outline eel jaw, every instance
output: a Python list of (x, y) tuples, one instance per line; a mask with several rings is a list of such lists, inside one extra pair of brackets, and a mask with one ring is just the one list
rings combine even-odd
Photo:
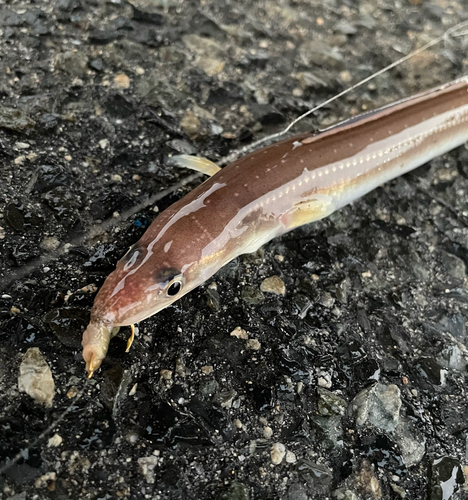
[(89, 355), (85, 357), (85, 353), (83, 353), (83, 358), (85, 359), (86, 365), (87, 377), (88, 379), (92, 378), (94, 371), (96, 371), (99, 367), (101, 365), (102, 359), (99, 359), (96, 353), (92, 351)]
[(114, 328), (111, 325), (107, 326), (102, 323), (91, 321), (83, 334), (82, 347), (83, 345), (83, 358), (86, 364), (86, 369), (88, 378), (91, 378), (93, 374), (100, 366), (103, 360), (106, 356), (110, 340), (117, 332), (119, 330)]

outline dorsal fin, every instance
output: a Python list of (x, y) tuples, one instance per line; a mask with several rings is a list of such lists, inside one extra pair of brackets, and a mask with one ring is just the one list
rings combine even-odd
[(211, 161), (205, 158), (196, 156), (186, 155), (183, 154), (174, 156), (168, 159), (168, 163), (175, 166), (180, 167), (191, 169), (205, 174), (211, 176), (217, 173), (221, 168)]

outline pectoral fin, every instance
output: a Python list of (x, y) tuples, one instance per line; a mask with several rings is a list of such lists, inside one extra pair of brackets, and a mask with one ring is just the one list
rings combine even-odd
[(172, 157), (168, 160), (168, 164), (180, 167), (191, 169), (205, 174), (211, 176), (215, 174), (221, 170), (221, 168), (211, 161), (205, 158), (195, 156), (187, 155), (177, 155)]
[(290, 230), (308, 223), (319, 220), (331, 214), (335, 209), (332, 198), (328, 195), (316, 193), (310, 198), (295, 204), (295, 206), (283, 216), (283, 222), (287, 227)]

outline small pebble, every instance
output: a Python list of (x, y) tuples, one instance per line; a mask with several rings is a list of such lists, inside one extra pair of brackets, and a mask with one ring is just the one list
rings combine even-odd
[(285, 460), (286, 460), (287, 463), (295, 463), (297, 460), (295, 453), (291, 451), (287, 451)]
[(130, 79), (125, 73), (121, 73), (114, 78), (114, 86), (121, 89), (128, 89), (130, 86)]
[(38, 348), (30, 348), (25, 354), (20, 366), (20, 373), (18, 379), (18, 387), (21, 392), (25, 392), (38, 403), (49, 407), (52, 406), (52, 401), (55, 395), (55, 386), (51, 371), (46, 361)]
[(213, 366), (209, 365), (205, 366), (204, 365), (201, 369), (202, 373), (205, 373), (203, 374), (208, 375), (212, 373), (213, 371)]
[(261, 283), (260, 288), (261, 292), (272, 293), (284, 296), (286, 292), (285, 285), (282, 279), (278, 276), (272, 276), (267, 278)]
[(390, 483), (390, 485), (393, 491), (403, 499), (406, 498), (406, 493), (405, 489), (398, 485), (394, 483)]
[(44, 250), (48, 252), (56, 250), (60, 245), (60, 241), (58, 238), (54, 237), (45, 237), (40, 244), (40, 247)]
[(267, 426), (266, 425), (263, 429), (263, 437), (266, 439), (270, 439), (273, 435), (273, 431), (271, 427)]
[(46, 473), (35, 480), (34, 485), (37, 489), (46, 487), (50, 489), (51, 485), (55, 482), (56, 478), (56, 472), (48, 472)]
[(274, 465), (279, 465), (282, 461), (284, 458), (286, 454), (286, 449), (283, 443), (274, 443), (271, 448), (270, 453), (271, 460)]
[(192, 110), (188, 110), (180, 122), (180, 126), (186, 135), (192, 140), (196, 139), (200, 134), (202, 130), (201, 124), (198, 118)]
[(172, 373), (174, 373), (170, 370), (164, 369), (163, 368), (160, 372), (161, 379), (166, 380), (171, 380), (172, 378)]
[(98, 288), (96, 284), (92, 283), (82, 287), (80, 290), (86, 293), (96, 293), (98, 290)]
[(108, 148), (110, 143), (108, 139), (103, 139), (99, 141), (99, 145), (101, 149), (104, 149)]
[(247, 340), (248, 338), (248, 333), (243, 329), (239, 326), (238, 325), (230, 334), (230, 335), (243, 340)]
[(131, 431), (126, 435), (125, 439), (131, 444), (135, 444), (138, 441), (139, 437), (139, 435), (135, 432)]
[(246, 348), (250, 350), (254, 350), (256, 351), (260, 349), (261, 345), (261, 343), (256, 339), (248, 339), (246, 343)]
[(319, 377), (317, 381), (318, 385), (321, 387), (327, 388), (331, 388), (332, 384), (330, 379), (329, 381), (328, 379), (323, 377)]
[(111, 176), (111, 180), (114, 182), (122, 182), (122, 176), (118, 174), (114, 174)]
[(48, 447), (58, 447), (63, 442), (63, 438), (58, 434), (54, 434), (53, 436), (48, 439)]
[(350, 83), (352, 80), (352, 76), (350, 71), (346, 70), (342, 71), (341, 71), (339, 75), (342, 82), (346, 83)]
[(238, 429), (242, 429), (243, 425), (241, 421), (238, 419), (234, 419), (234, 424)]
[(145, 478), (148, 484), (154, 484), (155, 480), (154, 470), (159, 461), (158, 457), (154, 456), (150, 456), (146, 457), (142, 457), (138, 458), (138, 463), (140, 467), (141, 472)]
[(74, 397), (76, 397), (79, 392), (78, 388), (74, 386), (73, 386), (67, 391), (66, 396), (70, 399)]

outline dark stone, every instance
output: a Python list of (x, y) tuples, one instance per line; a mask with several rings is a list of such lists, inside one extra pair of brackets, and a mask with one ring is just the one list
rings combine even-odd
[(74, 307), (67, 307), (49, 311), (44, 317), (44, 322), (49, 325), (50, 328), (63, 345), (72, 349), (81, 349), (81, 343), (82, 335), (88, 324), (90, 318), (88, 309), (86, 310)]
[(208, 97), (205, 103), (206, 106), (230, 106), (236, 103), (241, 102), (245, 99), (241, 88), (233, 83), (225, 82), (222, 87), (218, 87), (210, 90)]
[(41, 115), (40, 114), (38, 121), (40, 126), (47, 130), (48, 130), (52, 129), (58, 125), (60, 119), (60, 115), (53, 113), (45, 113)]
[(445, 500), (453, 497), (453, 496), (465, 482), (465, 480), (461, 464), (457, 459), (448, 456), (436, 459), (433, 459), (430, 465), (430, 477), (429, 500)]
[(314, 490), (314, 495), (321, 495), (325, 496), (329, 491), (331, 486), (333, 477), (331, 471), (326, 466), (315, 463), (307, 459), (300, 459), (297, 463), (295, 467), (300, 477), (307, 482), (310, 489)]
[(221, 500), (249, 500), (250, 496), (249, 495), (249, 487), (244, 484), (234, 481), (229, 486), (228, 491), (224, 492), (221, 496)]
[(58, 186), (70, 186), (71, 182), (70, 175), (63, 167), (56, 165), (53, 166), (49, 165), (41, 165), (35, 172), (33, 178), (35, 180), (33, 184), (33, 190), (41, 193), (45, 193)]
[(285, 116), (279, 110), (272, 105), (268, 104), (256, 104), (254, 103), (250, 105), (250, 109), (255, 119), (263, 125), (275, 125), (280, 124), (285, 122)]
[(71, 12), (76, 9), (78, 9), (81, 5), (81, 4), (80, 0), (57, 0), (56, 5), (57, 8), (63, 11), (67, 12)]
[(124, 373), (121, 364), (114, 364), (103, 372), (103, 380), (100, 395), (100, 399), (105, 406), (109, 411), (113, 410), (115, 398), (121, 385), (123, 378)]
[(90, 208), (91, 213), (95, 219), (105, 219), (111, 216), (116, 211), (121, 212), (135, 205), (135, 201), (124, 192), (108, 192), (105, 196), (92, 202)]
[(388, 471), (398, 476), (406, 474), (407, 470), (404, 464), (397, 445), (394, 444), (387, 436), (382, 434), (383, 435), (367, 435), (363, 437), (362, 436), (360, 449), (363, 456), (367, 457), (371, 463), (378, 467)]
[(160, 402), (152, 405), (149, 412), (142, 412), (139, 417), (140, 423), (144, 430), (147, 438), (154, 443), (171, 447), (182, 446), (182, 447), (201, 446), (210, 446), (211, 444), (207, 431), (200, 425), (181, 414), (166, 403)]
[(109, 114), (114, 117), (124, 119), (130, 117), (133, 113), (133, 103), (127, 98), (120, 94), (115, 94), (109, 96), (105, 102), (104, 105)]
[(54, 212), (59, 219), (64, 220), (76, 217), (76, 211), (82, 204), (80, 198), (71, 191), (69, 185), (68, 187), (62, 186), (58, 186), (51, 189), (44, 195), (44, 199), (48, 205)]
[(93, 69), (99, 72), (101, 72), (104, 70), (104, 66), (102, 58), (98, 57), (98, 58), (93, 59), (89, 62), (89, 66)]
[(219, 311), (220, 309), (220, 297), (219, 293), (215, 290), (211, 288), (207, 287), (205, 292), (206, 294), (206, 302), (208, 307), (214, 311)]
[(4, 128), (18, 132), (20, 132), (33, 127), (35, 123), (27, 114), (18, 109), (2, 106), (0, 106), (0, 128)]
[(270, 60), (270, 56), (268, 52), (257, 50), (251, 52), (249, 51), (245, 57), (240, 61), (240, 65), (245, 67), (249, 67), (249, 66), (261, 69), (265, 69), (269, 60)]
[(309, 497), (307, 493), (307, 488), (303, 485), (299, 483), (295, 482), (290, 485), (287, 495), (287, 500), (309, 500)]
[(99, 45), (105, 45), (119, 39), (123, 38), (125, 35), (124, 33), (117, 31), (113, 29), (106, 30), (97, 30), (93, 31), (89, 34), (89, 38), (90, 42)]
[(7, 27), (20, 26), (23, 22), (23, 17), (18, 14), (12, 10), (6, 7), (2, 7), (0, 10), (0, 26)]
[(440, 322), (443, 329), (452, 335), (458, 340), (462, 342), (466, 341), (467, 334), (465, 324), (465, 319), (463, 315), (459, 314), (455, 314), (450, 316), (445, 316)]
[(40, 35), (44, 35), (50, 33), (50, 30), (48, 24), (48, 20), (44, 12), (39, 9), (29, 9), (23, 16), (24, 21), (31, 26), (36, 33)]
[(4, 213), (4, 217), (9, 226), (16, 231), (21, 232), (24, 228), (24, 216), (21, 210), (16, 207), (13, 203), (9, 203), (5, 208)]
[(311, 367), (308, 354), (306, 349), (301, 347), (297, 348), (287, 347), (281, 350), (277, 363), (280, 370), (287, 375), (294, 381), (307, 381), (309, 377), (309, 370)]
[(82, 432), (78, 439), (78, 444), (80, 448), (91, 451), (106, 449), (112, 444), (116, 430), (116, 426), (110, 414), (106, 411), (102, 411), (94, 414), (92, 419), (86, 423), (86, 425), (81, 427)]
[(248, 386), (248, 393), (252, 403), (254, 407), (258, 412), (262, 412), (268, 409), (273, 407), (274, 403), (273, 392), (271, 388), (269, 387), (253, 385)]
[(251, 286), (245, 286), (242, 290), (242, 299), (248, 304), (255, 305), (261, 303), (264, 299), (264, 295), (259, 288)]
[(132, 4), (133, 15), (133, 19), (138, 22), (141, 22), (153, 24), (160, 26), (164, 24), (165, 20), (164, 16), (158, 13), (154, 12), (146, 12), (138, 8)]
[(39, 256), (39, 250), (34, 242), (27, 242), (25, 243), (14, 245), (10, 255), (14, 258), (15, 265), (19, 267), (23, 265), (27, 262)]
[(199, 10), (198, 9), (196, 13), (190, 20), (190, 30), (195, 33), (201, 36), (214, 39), (220, 41), (226, 41), (227, 35), (224, 29), (213, 19), (209, 17)]
[(427, 357), (423, 357), (418, 360), (416, 366), (418, 371), (421, 376), (432, 384), (437, 385), (441, 385), (443, 381), (442, 374), (443, 367), (438, 363), (435, 359)]
[(97, 246), (94, 254), (90, 257), (88, 261), (83, 264), (83, 267), (88, 268), (94, 270), (99, 270), (101, 269), (106, 270), (113, 269), (115, 265), (115, 246), (112, 244), (103, 244)]
[(192, 398), (187, 406), (187, 408), (191, 411), (192, 415), (208, 429), (212, 432), (217, 431), (226, 439), (227, 439), (233, 434), (232, 425), (228, 420), (224, 411), (221, 410), (210, 402), (203, 401), (196, 398)]

